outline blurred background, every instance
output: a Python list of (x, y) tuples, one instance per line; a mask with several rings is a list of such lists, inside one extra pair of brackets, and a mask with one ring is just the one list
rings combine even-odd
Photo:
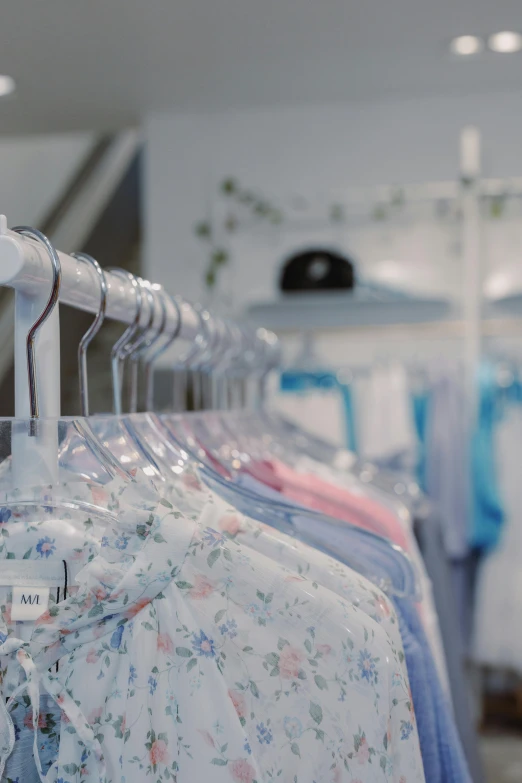
[[(285, 371), (272, 392), (274, 404), (299, 423), (372, 463), (404, 471), (395, 493), (426, 493), (439, 512), (442, 546), (430, 577), (442, 562), (448, 570), (455, 614), (450, 655), (458, 663), (469, 725), (459, 725), (477, 781), (508, 783), (522, 780), (522, 387), (522, 5), (512, 0), (445, 0), (429, 4), (407, 0), (323, 1), (271, 0), (249, 4), (236, 0), (68, 2), (3, 3), (0, 27), (0, 208), (11, 226), (22, 223), (40, 228), (62, 251), (86, 250), (106, 266), (122, 266), (214, 310), (277, 331), (285, 347)], [(77, 342), (91, 319), (62, 307), (62, 413), (78, 412), (76, 357)], [(12, 296), (0, 291), (0, 414), (13, 415)], [(110, 409), (109, 348), (121, 328), (104, 328), (89, 358), (91, 409)], [(159, 400), (168, 400), (169, 376), (167, 358), (157, 386)], [(475, 728), (480, 734), (478, 757), (473, 748)]]

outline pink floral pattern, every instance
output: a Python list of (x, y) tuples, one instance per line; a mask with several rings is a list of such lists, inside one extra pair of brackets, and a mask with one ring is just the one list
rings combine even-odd
[(231, 763), (231, 770), (232, 779), (238, 783), (253, 783), (255, 776), (255, 770), (246, 759), (239, 759)]
[(162, 652), (168, 654), (172, 654), (174, 650), (173, 642), (169, 634), (165, 633), (162, 633), (157, 635), (157, 649)]
[(167, 765), (169, 759), (169, 755), (168, 750), (167, 743), (163, 740), (158, 739), (153, 742), (149, 751), (149, 755), (152, 766), (155, 767), (159, 764)]
[(304, 658), (304, 653), (299, 650), (288, 645), (284, 647), (280, 654), (278, 664), (280, 676), (284, 679), (288, 679), (290, 680), (298, 678), (301, 667), (300, 665)]
[(244, 695), (240, 691), (234, 690), (229, 690), (228, 694), (239, 718), (244, 718), (246, 709), (246, 705)]
[(190, 597), (197, 600), (204, 599), (211, 595), (214, 591), (215, 587), (211, 581), (207, 577), (202, 574), (197, 574), (193, 581), (193, 585), (189, 592)]

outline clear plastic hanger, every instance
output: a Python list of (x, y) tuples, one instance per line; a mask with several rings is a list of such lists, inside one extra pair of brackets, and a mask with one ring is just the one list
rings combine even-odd
[[(106, 507), (107, 493), (89, 491), (94, 487), (106, 488), (118, 486), (118, 491), (127, 486), (125, 497), (130, 506), (135, 503), (137, 509), (142, 509), (144, 501), (154, 503), (160, 499), (153, 485), (144, 475), (139, 492), (135, 492), (135, 480), (131, 472), (125, 470), (124, 462), (115, 458), (114, 442), (111, 443), (107, 430), (113, 431), (117, 417), (108, 416), (85, 418), (89, 408), (87, 366), (87, 348), (102, 326), (106, 310), (107, 287), (103, 270), (91, 256), (83, 253), (75, 256), (78, 260), (83, 261), (94, 269), (100, 285), (100, 304), (96, 318), (80, 342), (78, 355), (81, 419), (70, 418), (58, 422), (59, 443), (58, 448), (58, 457), (62, 486), (68, 489), (67, 494), (99, 498), (99, 505), (83, 502), (82, 509), (103, 516), (109, 515), (115, 521), (117, 517)], [(119, 366), (113, 376), (118, 385), (114, 397), (121, 392)], [(138, 328), (135, 320), (126, 331), (134, 334)], [(86, 488), (79, 495), (78, 482), (86, 483)], [(99, 434), (93, 426), (94, 421), (98, 423)], [(118, 352), (114, 352), (114, 356), (119, 360)], [(98, 435), (104, 435), (105, 443)], [(119, 347), (125, 342), (120, 339)], [(113, 360), (113, 370), (116, 364)]]
[[(305, 472), (304, 456), (312, 460), (309, 470), (313, 472), (313, 463), (321, 463), (329, 467), (340, 485), (361, 496), (367, 496), (388, 508), (402, 524), (410, 525), (411, 512), (426, 505), (416, 482), (411, 477), (378, 469), (366, 463), (362, 463), (352, 454), (306, 433), (274, 412), (269, 412), (260, 404), (254, 410), (242, 410), (230, 412), (219, 411), (205, 412), (181, 424), (186, 436), (189, 429), (200, 445), (223, 463), (236, 465), (238, 460), (243, 462), (243, 468), (249, 471), (253, 461), (257, 462), (258, 478), (264, 477), (262, 463), (275, 458), (293, 468), (300, 465)], [(244, 341), (249, 339), (248, 332), (241, 335), (243, 347), (240, 351), (245, 371), (256, 374), (258, 386), (262, 391), (267, 372), (280, 365), (280, 346), (266, 339), (265, 343), (266, 369), (256, 356), (253, 366), (249, 365)], [(269, 333), (261, 329), (256, 332), (257, 345), (264, 332), (267, 338)]]
[[(127, 480), (134, 480), (148, 488), (152, 480), (157, 486), (164, 483), (161, 473), (152, 456), (146, 453), (128, 430), (122, 411), (122, 378), (125, 360), (130, 358), (133, 351), (137, 351), (146, 344), (153, 345), (150, 333), (156, 311), (153, 293), (144, 283), (129, 272), (121, 269), (110, 270), (132, 284), (136, 299), (136, 308), (133, 320), (113, 346), (111, 353), (111, 360), (113, 387), (113, 402), (115, 414), (99, 414), (89, 417), (89, 425), (102, 447), (109, 452), (121, 471), (127, 476)], [(88, 335), (90, 341), (103, 325), (104, 305), (102, 304)], [(79, 363), (80, 388), (87, 389), (87, 380), (83, 377), (86, 372), (86, 360), (82, 352)], [(98, 266), (97, 270), (100, 281), (101, 303), (106, 295), (107, 288), (105, 284), (103, 271)], [(140, 330), (144, 298), (148, 301), (148, 320), (145, 329)], [(132, 405), (137, 399), (137, 388), (131, 389)], [(136, 381), (134, 372), (131, 381), (131, 388)], [(84, 470), (89, 470), (86, 461)], [(86, 455), (81, 454), (82, 463)], [(85, 349), (85, 336), (82, 341)]]
[[(164, 492), (168, 487), (183, 486), (183, 475), (196, 469), (207, 486), (244, 513), (317, 547), (333, 557), (339, 556), (336, 544), (325, 544), (322, 536), (315, 535), (319, 525), (329, 528), (328, 540), (334, 541), (340, 536), (349, 541), (344, 562), (393, 595), (416, 596), (417, 588), (414, 571), (409, 560), (402, 551), (385, 540), (366, 532), (308, 510), (263, 498), (224, 479), (208, 461), (204, 462), (196, 455), (172, 438), (169, 429), (161, 419), (152, 413), (139, 414), (105, 415), (91, 417), (89, 423), (95, 436), (91, 443), (103, 453), (111, 451), (113, 461), (128, 478), (138, 482), (138, 487), (149, 486), (150, 480)], [(118, 349), (112, 353), (119, 363), (118, 372), (113, 374), (117, 387), (114, 394), (120, 393), (121, 363), (131, 358), (133, 353), (146, 343), (151, 347), (156, 344), (164, 327), (164, 320), (160, 317), (160, 326), (152, 338), (148, 328), (135, 340), (138, 328), (126, 330), (131, 339), (119, 340)], [(74, 453), (77, 470), (83, 470), (85, 481), (93, 480), (93, 468), (85, 447), (69, 437), (62, 450), (64, 458)], [(133, 324), (139, 324), (142, 318), (143, 297), (137, 297), (137, 311)], [(104, 321), (99, 315), (89, 333), (91, 339)], [(81, 374), (87, 368), (85, 355), (79, 365)], [(162, 352), (156, 348), (152, 356), (156, 357)], [(148, 325), (155, 320), (149, 315)], [(80, 383), (83, 388), (87, 388), (87, 382)], [(145, 359), (146, 363), (152, 361), (150, 356)], [(146, 341), (141, 338), (148, 331)], [(103, 299), (103, 286), (99, 285)], [(194, 356), (195, 351), (189, 351), (189, 355)], [(201, 341), (200, 346), (208, 344)]]
[[(196, 415), (172, 418), (172, 426), (181, 428), (180, 435), (199, 443), (209, 458), (213, 456), (222, 465), (232, 452), (236, 452), (239, 447), (235, 430), (236, 420), (236, 410), (227, 417), (219, 407), (220, 403), (235, 409), (243, 394), (242, 390), (246, 385), (246, 379), (252, 377), (256, 362), (260, 359), (253, 350), (246, 334), (237, 325), (214, 318), (206, 327), (206, 343), (203, 356), (198, 361), (199, 369), (210, 378), (217, 378), (216, 385), (218, 392), (214, 400), (217, 404), (217, 410), (203, 411)], [(241, 453), (242, 458), (249, 460), (249, 450), (246, 446)], [(241, 438), (248, 433), (242, 431)], [(254, 417), (252, 424), (257, 424)]]
[(178, 440), (162, 417), (149, 412), (142, 414), (134, 414), (122, 417), (127, 432), (139, 446), (132, 452), (133, 462), (128, 464), (128, 469), (134, 472), (138, 470), (146, 471), (148, 463), (152, 461), (167, 485), (174, 487), (178, 484), (183, 492), (183, 475), (196, 469), (204, 484), (242, 513), (303, 541), (339, 560), (339, 541), (343, 540), (344, 562), (385, 591), (394, 595), (413, 598), (418, 597), (418, 588), (413, 567), (407, 555), (391, 542), (372, 533), (284, 501), (280, 502), (269, 499), (240, 486), (236, 486), (232, 480), (223, 476), (206, 456), (201, 459), (201, 452)]
[(415, 572), (409, 558), (400, 547), (373, 533), (295, 505), (291, 502), (273, 500), (234, 483), (233, 478), (224, 476), (201, 450), (184, 440), (180, 440), (163, 417), (152, 413), (132, 415), (133, 432), (150, 453), (154, 453), (157, 464), (170, 483), (179, 480), (187, 467), (196, 468), (202, 481), (212, 490), (240, 512), (317, 548), (339, 560), (339, 540), (343, 541), (343, 562), (365, 576), (389, 594), (416, 599), (419, 595)]
[[(24, 226), (14, 230), (43, 244), (49, 255), (53, 271), (52, 289), (45, 309), (35, 322), (27, 338), (27, 351), (31, 418), (27, 420), (6, 418), (0, 420), (0, 439), (3, 461), (0, 466), (0, 493), (3, 505), (15, 497), (17, 506), (28, 505), (34, 507), (40, 495), (47, 515), (65, 507), (68, 511), (80, 509), (105, 517), (110, 513), (104, 505), (95, 501), (96, 493), (91, 491), (93, 487), (105, 487), (112, 482), (125, 483), (128, 479), (118, 464), (97, 439), (85, 418), (41, 418), (36, 373), (37, 357), (35, 347), (38, 331), (58, 303), (61, 275), (58, 255), (49, 240), (39, 231)], [(35, 440), (31, 447), (37, 455), (41, 438), (46, 437), (51, 433), (56, 445), (56, 471), (47, 471), (43, 461), (36, 481), (34, 470), (29, 475), (18, 469), (13, 473), (13, 452), (26, 437)], [(90, 470), (84, 470), (87, 463)]]
[[(219, 473), (238, 478), (238, 471), (245, 470), (263, 483), (270, 483), (270, 471), (265, 462), (276, 456), (289, 465), (299, 460), (300, 454), (292, 447), (292, 451), (285, 445), (271, 443), (273, 439), (264, 431), (262, 422), (260, 432), (251, 437), (252, 424), (256, 424), (255, 417), (247, 419), (250, 427), (242, 430), (242, 420), (237, 421), (235, 414), (228, 414), (225, 421), (221, 411), (207, 411), (197, 414), (169, 417), (168, 424), (171, 435), (204, 461), (210, 462)], [(248, 371), (259, 366), (259, 359), (252, 350), (248, 351), (244, 341), (249, 339), (249, 335), (242, 334), (238, 342), (243, 368)], [(367, 524), (371, 524), (375, 533), (386, 537), (389, 528), (379, 524), (373, 517), (366, 515)], [(400, 520), (404, 520), (404, 511), (397, 509), (393, 510), (397, 515), (401, 512)], [(357, 510), (353, 509), (353, 515), (354, 523), (357, 519)], [(216, 365), (219, 366), (219, 356)], [(272, 450), (267, 448), (272, 445)]]
[[(263, 482), (266, 472), (265, 464), (275, 458), (292, 467), (302, 459), (303, 453), (297, 438), (281, 436), (281, 426), (275, 434), (268, 414), (262, 415), (261, 409), (251, 413), (243, 410), (230, 412), (216, 411), (207, 411), (184, 417), (171, 417), (171, 432), (191, 446), (198, 445), (201, 458), (205, 456), (229, 471), (234, 473), (241, 469), (253, 473)], [(261, 384), (265, 375), (263, 356), (256, 355), (254, 348), (258, 336), (235, 328), (233, 343), (236, 347), (236, 353), (227, 359), (240, 358), (240, 371), (248, 377), (254, 376), (254, 382)], [(206, 372), (218, 371), (223, 357), (219, 353), (214, 358), (214, 365), (207, 360), (203, 365)], [(273, 358), (267, 344), (268, 366), (273, 366)], [(214, 334), (219, 332), (214, 326)]]
[[(280, 486), (279, 474), (288, 475), (287, 466), (306, 476), (307, 472), (314, 476), (314, 494), (318, 503), (323, 500), (330, 503), (332, 495), (327, 485), (332, 484), (351, 493), (345, 500), (336, 501), (342, 505), (341, 517), (368, 528), (377, 535), (389, 538), (391, 525), (397, 540), (404, 543), (411, 538), (412, 515), (422, 513), (426, 518), (426, 509), (417, 498), (414, 505), (398, 494), (404, 490), (413, 493), (415, 489), (413, 479), (403, 482), (403, 477), (395, 477), (392, 487), (384, 486), (373, 480), (374, 472), (364, 465), (359, 474), (343, 470), (338, 466), (328, 467), (327, 475), (316, 452), (309, 462), (306, 458), (306, 451), (300, 452), (300, 443), (307, 436), (299, 430), (290, 438), (280, 432), (270, 433), (270, 413), (262, 417), (262, 410), (254, 412), (242, 410), (229, 412), (207, 411), (182, 417), (172, 417), (169, 421), (171, 433), (205, 460), (209, 461), (224, 475), (234, 475), (236, 482), (254, 489), (251, 478), (273, 487)], [(381, 511), (372, 512), (367, 503), (361, 501), (362, 496), (381, 507)], [(291, 476), (282, 480), (284, 484), (290, 481), (295, 493), (301, 491)]]
[(131, 369), (130, 377), (131, 379), (130, 400), (129, 407), (131, 412), (135, 412), (138, 410), (139, 388), (139, 362), (141, 353), (154, 343), (156, 337), (151, 334), (155, 316), (155, 302), (153, 293), (142, 278), (138, 278), (139, 287), (144, 287), (149, 306), (149, 319), (147, 324), (139, 337), (125, 350), (128, 355)]
[(198, 333), (196, 338), (190, 345), (183, 355), (178, 357), (173, 366), (175, 381), (173, 385), (173, 410), (181, 412), (185, 410), (187, 402), (189, 391), (193, 391), (193, 380), (188, 368), (193, 367), (196, 360), (201, 354), (206, 345), (204, 326), (200, 312), (196, 306), (177, 297), (173, 297), (173, 302), (177, 307), (180, 318), (180, 325), (182, 317), (182, 307), (189, 307), (197, 316), (199, 320), (201, 329)]
[(187, 469), (197, 468), (203, 481), (218, 494), (244, 513), (299, 538), (333, 556), (338, 556), (338, 546), (325, 544), (322, 536), (316, 535), (319, 523), (328, 528), (330, 540), (350, 539), (349, 553), (344, 559), (347, 564), (393, 594), (412, 597), (418, 593), (413, 567), (404, 553), (388, 541), (371, 533), (291, 504), (266, 499), (244, 488), (235, 486), (231, 481), (224, 478), (205, 454), (193, 449), (194, 442), (189, 439), (181, 443), (174, 437), (168, 422), (169, 418), (159, 417), (150, 412), (145, 414), (122, 416), (121, 421), (137, 448), (129, 449), (126, 456), (132, 460), (127, 464), (130, 470), (144, 470), (152, 463), (164, 480), (172, 485), (182, 480), (183, 474)]
[(105, 318), (107, 294), (107, 287), (104, 273), (99, 264), (92, 256), (84, 253), (73, 253), (72, 256), (91, 265), (95, 271), (99, 281), (100, 289), (100, 300), (99, 309), (94, 320), (89, 328), (80, 341), (78, 349), (79, 382), (81, 415), (84, 417), (89, 417), (88, 383), (87, 362), (87, 349), (101, 327)]
[[(218, 410), (203, 413), (184, 422), (185, 433), (192, 426), (193, 433), (204, 447), (219, 451), (221, 442), (221, 450), (225, 452), (234, 451), (234, 461), (243, 457), (248, 463), (254, 458), (260, 461), (274, 455), (292, 465), (303, 453), (306, 439), (300, 439), (296, 431), (285, 427), (280, 420), (271, 416), (258, 404), (253, 411), (242, 409), (230, 411)], [(232, 337), (232, 352), (216, 354), (215, 349), (211, 361), (206, 361), (205, 370), (211, 374), (215, 372), (223, 378), (223, 362), (236, 365), (236, 381), (242, 377), (262, 390), (265, 384), (267, 373), (279, 363), (279, 349), (275, 349), (267, 340), (264, 354), (261, 356), (253, 350), (253, 345), (258, 344), (265, 329), (251, 334), (235, 325), (225, 325)], [(317, 459), (317, 451), (313, 454)]]
[[(164, 345), (158, 345), (166, 326), (164, 297), (166, 293), (159, 289), (151, 288), (147, 282), (134, 277), (132, 273), (121, 270), (120, 275), (131, 281), (136, 294), (136, 309), (133, 321), (113, 347), (111, 351), (114, 407), (118, 414), (98, 414), (90, 417), (89, 422), (97, 438), (112, 455), (126, 474), (140, 485), (147, 486), (150, 481), (163, 493), (170, 477), (163, 464), (158, 461), (157, 453), (149, 447), (147, 440), (141, 437), (136, 428), (136, 422), (144, 421), (141, 414), (122, 413), (121, 380), (127, 360), (136, 366), (145, 352), (145, 375), (149, 377), (147, 393), (148, 398), (153, 398), (152, 364), (172, 343), (181, 330), (181, 314), (179, 304), (174, 301), (179, 318), (173, 336), (169, 337)], [(131, 402), (138, 398), (135, 372), (131, 377)], [(141, 329), (139, 325), (143, 321), (144, 307), (148, 308), (146, 312), (146, 326)], [(85, 370), (85, 363), (79, 363), (80, 374)], [(154, 326), (158, 310), (160, 314), (158, 326)], [(97, 329), (101, 328), (102, 318), (97, 320)], [(191, 357), (196, 353), (191, 349), (187, 355)], [(184, 470), (177, 464), (179, 475)], [(156, 304), (159, 298), (160, 302), (159, 311)], [(147, 355), (151, 348), (155, 349)]]

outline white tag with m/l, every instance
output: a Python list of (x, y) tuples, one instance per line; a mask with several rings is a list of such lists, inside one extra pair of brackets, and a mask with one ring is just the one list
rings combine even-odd
[(11, 617), (12, 621), (34, 621), (47, 610), (49, 601), (49, 595), (50, 591), (49, 587), (41, 587), (23, 586), (25, 587), (13, 586), (12, 597)]

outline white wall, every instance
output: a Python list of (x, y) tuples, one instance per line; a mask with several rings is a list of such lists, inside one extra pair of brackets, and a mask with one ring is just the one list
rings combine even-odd
[(522, 102), (520, 94), (491, 96), (472, 96), (465, 100), (450, 98), (388, 103), (267, 110), (221, 114), (155, 114), (146, 120), (147, 147), (146, 194), (147, 257), (150, 274), (191, 296), (198, 296), (204, 252), (200, 242), (193, 237), (193, 225), (206, 214), (219, 182), (231, 174), (249, 187), (270, 193), (288, 193), (367, 184), (420, 182), (428, 180), (454, 179), (458, 172), (458, 140), (460, 129), (467, 124), (475, 124), (482, 130), (486, 176), (522, 175)]
[(19, 224), (38, 225), (61, 192), (94, 141), (92, 134), (83, 133), (20, 137), (0, 137), (0, 212), (6, 215), (10, 226)]

